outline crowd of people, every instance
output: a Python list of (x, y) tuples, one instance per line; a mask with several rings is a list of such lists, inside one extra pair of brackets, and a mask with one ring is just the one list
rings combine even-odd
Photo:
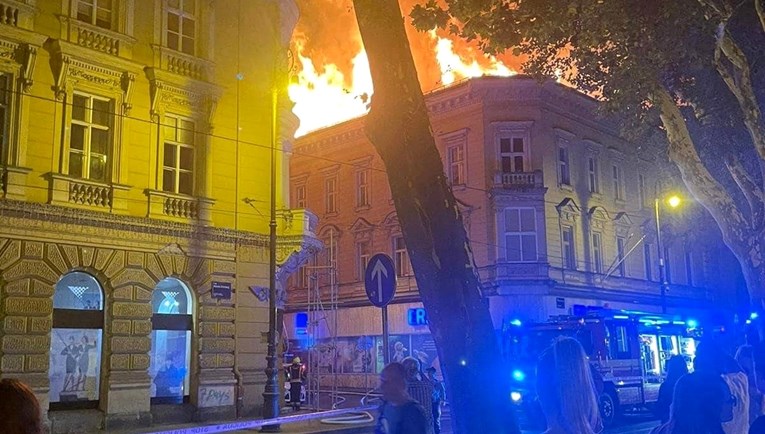
[[(666, 361), (667, 376), (661, 386), (655, 408), (656, 415), (661, 419), (661, 425), (652, 430), (650, 434), (765, 434), (765, 363), (757, 364), (758, 358), (754, 347), (746, 345), (741, 347), (731, 356), (719, 343), (712, 339), (699, 344), (691, 373), (683, 356), (675, 356)], [(542, 353), (537, 364), (536, 387), (538, 401), (547, 423), (545, 434), (595, 434), (603, 432), (603, 428), (594, 378), (589, 361), (581, 344), (575, 338), (560, 338)], [(376, 434), (427, 434), (440, 432), (440, 408), (443, 390), (435, 391), (433, 377), (423, 375), (415, 358), (389, 364), (381, 373), (381, 387), (384, 403), (380, 411)]]
[[(765, 363), (758, 364), (755, 348), (746, 345), (739, 348), (734, 356), (728, 353), (713, 339), (699, 344), (693, 363), (693, 372), (689, 372), (685, 359), (681, 356), (672, 357), (666, 362), (667, 376), (661, 387), (655, 409), (662, 422), (650, 434), (765, 434)], [(594, 380), (589, 361), (581, 344), (575, 338), (560, 338), (542, 353), (537, 364), (536, 387), (538, 400), (547, 423), (545, 434), (598, 434), (603, 430)], [(419, 359), (408, 357), (401, 361), (388, 364), (380, 374), (380, 389), (383, 399), (375, 434), (440, 434), (441, 408), (446, 398), (443, 384), (435, 378), (435, 368), (429, 368), (423, 373)], [(0, 432), (10, 434), (39, 434), (43, 432), (40, 405), (31, 389), (17, 379), (0, 379)]]

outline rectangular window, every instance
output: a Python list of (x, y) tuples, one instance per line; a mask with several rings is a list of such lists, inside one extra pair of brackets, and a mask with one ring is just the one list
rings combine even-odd
[(693, 262), (692, 253), (686, 250), (685, 255), (686, 280), (687, 285), (691, 286), (694, 284), (693, 280)]
[(569, 226), (562, 226), (561, 233), (562, 238), (563, 260), (564, 267), (568, 269), (575, 270), (576, 268), (575, 240), (573, 227)]
[(652, 273), (652, 255), (651, 250), (652, 248), (650, 243), (644, 243), (644, 266), (645, 280), (649, 281), (653, 280)]
[(644, 208), (646, 203), (645, 184), (645, 179), (643, 174), (638, 174), (638, 191), (639, 207)]
[(465, 147), (464, 143), (463, 143), (449, 147), (447, 152), (448, 164), (448, 178), (451, 186), (466, 184), (465, 155)]
[(558, 158), (559, 180), (561, 185), (571, 185), (570, 172), (569, 151), (567, 146), (559, 145), (558, 152)]
[(531, 208), (507, 208), (504, 212), (505, 222), (504, 235), (505, 239), (506, 257), (509, 262), (533, 262), (537, 261), (537, 238), (535, 209)]
[(11, 92), (10, 85), (12, 82), (10, 75), (0, 73), (0, 162), (5, 161), (5, 154), (8, 142), (8, 137), (10, 113), (10, 100)]
[(361, 241), (356, 243), (357, 263), (357, 280), (362, 281), (365, 279), (365, 271), (367, 267), (370, 257), (369, 241)]
[(306, 185), (302, 184), (295, 187), (295, 204), (296, 208), (301, 209), (306, 208)]
[(165, 116), (164, 126), (163, 187), (164, 191), (192, 196), (194, 192), (195, 146), (195, 125), (193, 121), (173, 116)]
[(508, 137), (500, 138), (500, 156), (502, 171), (503, 174), (525, 172), (525, 164), (524, 166), (526, 146), (524, 137), (512, 136)]
[[(325, 252), (326, 254), (326, 266), (335, 267), (337, 266), (337, 235), (338, 234), (331, 230), (324, 241), (326, 248)], [(337, 273), (337, 270), (333, 270), (332, 272)]]
[(618, 265), (616, 270), (619, 276), (626, 276), (626, 269), (625, 250), (626, 240), (622, 237), (617, 237), (617, 259)]
[(369, 169), (365, 169), (356, 172), (356, 207), (368, 207), (370, 204), (370, 190), (369, 179), (370, 173)]
[(396, 270), (397, 276), (402, 277), (411, 275), (409, 258), (405, 242), (403, 236), (398, 236), (393, 238), (394, 255), (394, 259)]
[(196, 22), (195, 11), (195, 0), (167, 0), (166, 20), (167, 18), (166, 30), (167, 47), (171, 49), (191, 55), (195, 55)]
[(624, 183), (622, 170), (620, 166), (614, 165), (613, 164), (612, 169), (614, 196), (616, 200), (624, 200)]
[(599, 193), (600, 191), (599, 185), (598, 162), (597, 158), (594, 156), (589, 156), (587, 165), (588, 171), (589, 191), (592, 193)]
[(112, 29), (112, 25), (113, 3), (117, 0), (77, 0), (77, 9), (76, 13), (77, 20), (106, 29)]
[(111, 100), (83, 94), (74, 94), (73, 99), (70, 132), (69, 155), (69, 176), (103, 182), (109, 182), (109, 155), (111, 147), (112, 123), (112, 104)]
[(592, 250), (593, 272), (599, 273), (603, 273), (603, 253), (602, 234), (593, 231), (592, 236)]
[(325, 213), (337, 213), (337, 177), (333, 176), (325, 179)]

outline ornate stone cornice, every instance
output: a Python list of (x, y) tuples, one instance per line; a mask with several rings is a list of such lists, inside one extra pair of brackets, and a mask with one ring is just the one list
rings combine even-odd
[(167, 109), (179, 113), (191, 113), (194, 117), (206, 122), (206, 127), (212, 129), (214, 116), (218, 101), (222, 93), (221, 87), (203, 82), (196, 82), (187, 86), (178, 85), (171, 74), (160, 69), (147, 66), (144, 70), (150, 84), (150, 96), (151, 100), (150, 113), (153, 119), (158, 119)]
[[(45, 49), (51, 53), (51, 66), (54, 77), (53, 89), (57, 99), (62, 100), (72, 87), (82, 83), (101, 89), (111, 94), (120, 96), (119, 100), (124, 114), (128, 115), (132, 106), (131, 99), (136, 75), (134, 71), (135, 65), (126, 61), (117, 61), (118, 58), (100, 53), (91, 53), (85, 48), (59, 40), (49, 40), (45, 45)], [(110, 56), (104, 63), (98, 62), (98, 55)]]
[[(265, 247), (268, 245), (268, 235), (223, 228), (207, 227), (192, 224), (180, 223), (130, 216), (119, 215), (52, 205), (10, 200), (0, 200), (0, 218), (7, 217), (14, 217), (32, 221), (48, 221), (63, 224), (72, 224), (95, 227), (103, 229), (127, 231), (138, 234), (170, 235), (181, 238)], [(303, 236), (297, 235), (279, 236), (279, 243), (301, 243)]]
[(21, 82), (23, 92), (29, 92), (33, 83), (33, 79), (34, 69), (36, 64), (37, 50), (39, 46), (27, 43), (19, 43), (0, 38), (0, 63), (9, 63), (11, 68), (18, 71), (18, 78)]
[[(310, 135), (304, 138), (297, 139), (295, 143), (295, 149), (304, 152), (312, 152), (329, 149), (338, 146), (347, 145), (351, 140), (364, 138), (364, 123), (360, 121), (358, 125), (349, 130), (338, 131), (337, 133), (315, 139)], [(365, 118), (357, 118), (347, 122), (356, 122)], [(335, 127), (328, 127), (329, 130), (336, 128), (339, 130), (342, 127), (339, 125)]]

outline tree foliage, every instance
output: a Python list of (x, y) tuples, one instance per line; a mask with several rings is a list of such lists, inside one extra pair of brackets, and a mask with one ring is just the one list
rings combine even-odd
[(463, 38), (477, 41), (486, 52), (497, 54), (510, 50), (528, 55), (525, 72), (544, 78), (559, 76), (577, 88), (602, 100), (604, 109), (622, 115), (625, 132), (634, 139), (660, 128), (667, 135), (669, 159), (677, 166), (688, 189), (708, 210), (720, 227), (725, 241), (741, 264), (751, 297), (765, 298), (765, 260), (760, 245), (765, 238), (765, 125), (762, 118), (762, 108), (765, 101), (765, 2), (761, 0), (558, 0), (429, 0), (410, 11), (415, 24), (421, 31), (440, 26)]

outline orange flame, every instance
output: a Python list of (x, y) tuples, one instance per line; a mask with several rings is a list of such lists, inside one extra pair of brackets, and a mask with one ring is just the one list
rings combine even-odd
[(353, 67), (350, 87), (346, 85), (346, 77), (335, 64), (325, 64), (322, 71), (317, 71), (311, 59), (302, 55), (302, 43), (296, 43), (297, 55), (303, 69), (297, 74), (297, 83), (290, 85), (288, 89), (289, 98), (295, 103), (293, 110), (300, 120), (300, 125), (295, 134), (296, 138), (308, 132), (366, 114), (369, 107), (369, 100), (373, 92), (372, 81), (366, 52), (362, 50), (354, 56), (352, 61)]
[[(288, 91), (289, 97), (295, 104), (293, 111), (300, 120), (300, 126), (295, 135), (298, 137), (315, 130), (367, 114), (373, 91), (373, 86), (366, 53), (362, 48), (353, 56), (351, 76), (347, 77), (336, 64), (328, 63), (318, 70), (312, 60), (303, 55), (304, 41), (299, 40), (294, 43), (302, 69), (297, 76), (297, 83), (290, 85)], [(486, 75), (499, 76), (509, 76), (517, 73), (492, 56), (488, 56), (475, 49), (467, 47), (459, 54), (455, 53), (453, 40), (439, 37), (435, 31), (427, 32), (433, 44), (433, 52), (418, 54), (433, 56), (440, 70), (440, 85), (449, 85), (461, 79)]]

